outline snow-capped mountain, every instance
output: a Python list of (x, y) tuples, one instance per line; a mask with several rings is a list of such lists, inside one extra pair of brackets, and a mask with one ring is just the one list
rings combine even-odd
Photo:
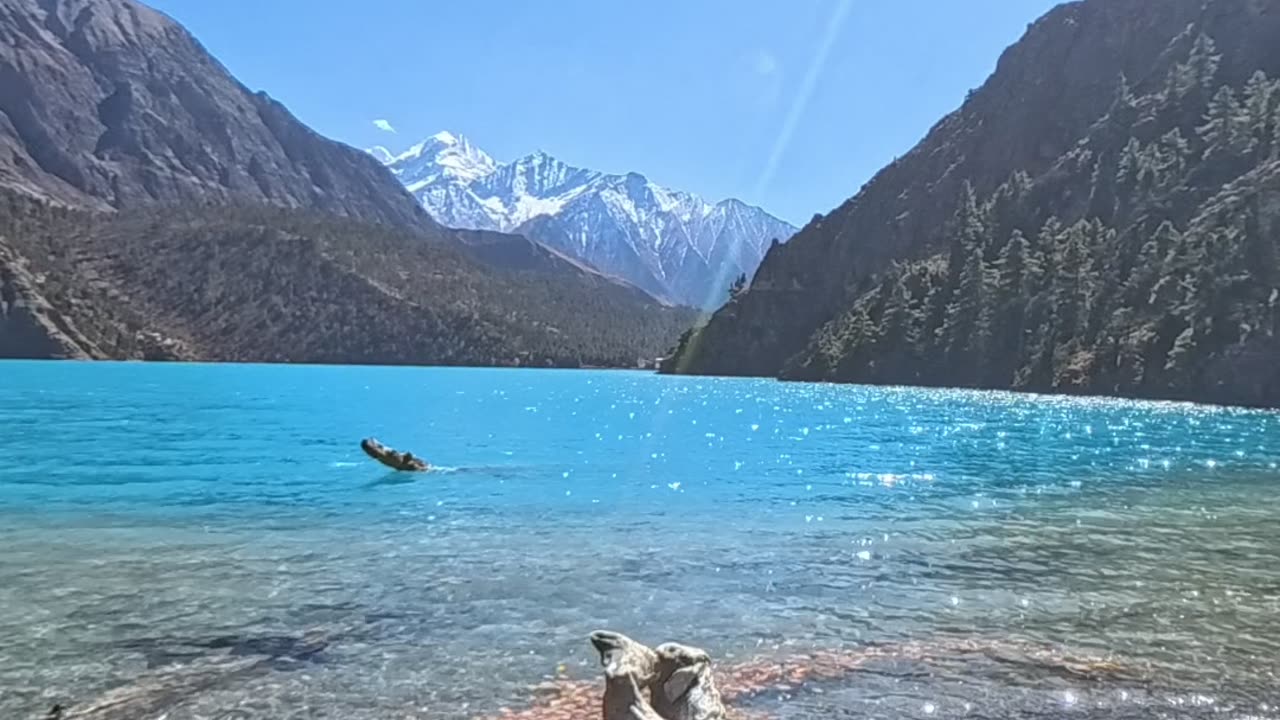
[(773, 240), (786, 241), (797, 229), (761, 209), (732, 199), (712, 204), (695, 195), (658, 186), (637, 173), (617, 175), (572, 167), (541, 151), (502, 165), (460, 135), (442, 131), (396, 156), (381, 146), (367, 151), (390, 169), (436, 220), (450, 227), (520, 233), (607, 273), (624, 278), (660, 298), (691, 306), (716, 307), (726, 298), (729, 285), (741, 274), (752, 275)]

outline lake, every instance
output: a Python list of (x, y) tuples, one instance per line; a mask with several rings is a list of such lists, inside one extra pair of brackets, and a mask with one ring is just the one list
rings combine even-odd
[[(180, 718), (486, 718), (528, 706), (549, 679), (599, 681), (599, 665), (585, 637), (596, 628), (617, 629), (649, 644), (677, 640), (704, 647), (728, 674), (816, 651), (863, 659), (846, 675), (741, 694), (738, 707), (772, 717), (1277, 717), (1280, 651), (1280, 415), (1255, 410), (981, 392), (796, 384), (746, 379), (672, 378), (634, 372), (10, 362), (0, 371), (0, 718), (34, 718), (56, 701), (75, 708), (109, 691), (186, 677), (162, 704)], [(425, 457), (440, 469), (429, 474), (394, 474), (363, 455), (357, 443), (366, 435)], [(230, 657), (270, 660), (210, 673), (200, 669)]]

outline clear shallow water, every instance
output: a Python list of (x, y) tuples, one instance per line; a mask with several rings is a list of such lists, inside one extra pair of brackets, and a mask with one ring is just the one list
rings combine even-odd
[[(2, 363), (0, 381), (0, 718), (29, 718), (56, 701), (74, 704), (171, 668), (195, 668), (230, 651), (279, 654), (279, 662), (213, 680), (176, 704), (169, 718), (471, 718), (527, 703), (531, 686), (565, 666), (570, 677), (591, 678), (598, 672), (584, 636), (604, 626), (652, 643), (674, 638), (707, 648), (725, 664), (821, 649), (854, 652), (879, 644), (929, 646), (929, 657), (889, 657), (845, 678), (786, 695), (764, 691), (748, 705), (777, 717), (1277, 717), (1280, 647), (1280, 415), (1234, 409), (982, 393), (675, 378), (621, 372), (39, 363)], [(366, 434), (427, 457), (444, 471), (409, 477), (383, 471), (357, 448)], [(317, 654), (300, 653), (297, 638), (319, 627), (331, 643)], [(1116, 672), (1078, 672), (1067, 658), (1106, 657)]]

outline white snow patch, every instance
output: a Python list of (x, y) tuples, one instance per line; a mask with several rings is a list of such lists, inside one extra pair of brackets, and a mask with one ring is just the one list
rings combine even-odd
[(368, 151), (387, 165), (433, 217), (451, 227), (511, 231), (535, 217), (556, 216), (562, 230), (537, 239), (608, 274), (619, 276), (645, 287), (658, 288), (680, 302), (700, 304), (723, 294), (714, 285), (719, 277), (753, 272), (774, 237), (786, 241), (796, 229), (759, 209), (734, 200), (712, 204), (691, 193), (671, 189), (652, 182), (638, 174), (610, 175), (570, 166), (541, 150), (501, 165), (462, 136), (443, 130), (394, 157), (384, 148)]

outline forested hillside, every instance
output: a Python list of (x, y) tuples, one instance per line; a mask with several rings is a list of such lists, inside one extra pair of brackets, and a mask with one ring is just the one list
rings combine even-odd
[[(1277, 265), (1277, 222), (1280, 218), (1280, 82), (1258, 69), (1239, 83), (1239, 47), (1232, 72), (1222, 73), (1223, 50), (1194, 24), (1169, 43), (1164, 72), (1134, 86), (1121, 75), (1104, 113), (1069, 150), (1036, 174), (1016, 170), (988, 193), (975, 193), (972, 183), (962, 181), (953, 214), (926, 251), (889, 262), (883, 269), (851, 277), (837, 311), (788, 354), (774, 371), (785, 378), (877, 383), (943, 385), (1191, 399), (1248, 404), (1280, 404), (1280, 269)], [(723, 349), (721, 334), (741, 309), (741, 296), (728, 306), (708, 342), (706, 328), (688, 334), (666, 371), (697, 371)], [(775, 299), (787, 291), (763, 270)], [(1230, 10), (1240, 3), (1209, 3)]]

